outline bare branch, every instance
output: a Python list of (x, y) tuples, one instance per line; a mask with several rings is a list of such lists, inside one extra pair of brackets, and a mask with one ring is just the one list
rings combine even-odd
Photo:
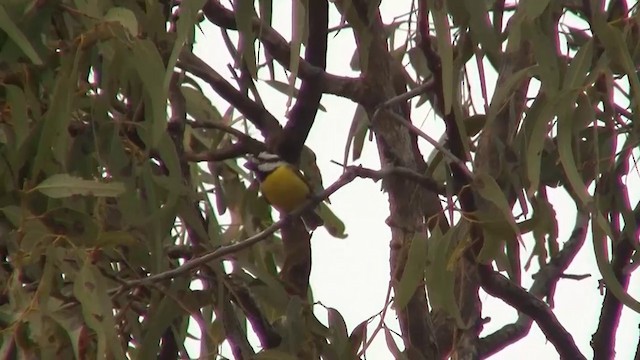
[(534, 319), (546, 337), (554, 346), (562, 359), (568, 359), (577, 360), (586, 358), (580, 351), (576, 345), (572, 335), (563, 327), (547, 304), (534, 296), (499, 273), (495, 271), (488, 265), (480, 265), (478, 267), (482, 288), (489, 294), (498, 297), (519, 311), (524, 313)]
[[(571, 235), (564, 245), (561, 251), (548, 262), (538, 273), (534, 275), (534, 282), (528, 292), (536, 298), (542, 298), (548, 294), (551, 287), (556, 284), (584, 244), (586, 238), (589, 215), (583, 212), (579, 211), (576, 218), (576, 222)], [(533, 319), (525, 314), (521, 313), (515, 323), (506, 325), (500, 329), (480, 340), (480, 358), (486, 358), (496, 353), (526, 336), (530, 330)]]

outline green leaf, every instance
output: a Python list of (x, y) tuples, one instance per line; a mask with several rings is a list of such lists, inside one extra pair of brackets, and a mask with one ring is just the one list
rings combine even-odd
[(422, 50), (418, 47), (414, 47), (409, 49), (407, 53), (408, 53), (410, 63), (417, 75), (423, 78), (423, 79), (427, 79), (431, 78), (432, 74), (428, 66), (426, 59)]
[(0, 5), (0, 27), (7, 35), (24, 53), (35, 65), (44, 65), (42, 60), (27, 38), (17, 25), (13, 21), (3, 5)]
[(504, 193), (493, 177), (484, 171), (479, 171), (476, 175), (472, 184), (473, 189), (486, 201), (479, 203), (477, 214), (481, 218), (483, 229), (496, 232), (505, 236), (495, 236), (485, 237), (485, 243), (479, 255), (479, 261), (484, 262), (492, 260), (495, 256), (505, 238), (516, 238), (521, 242), (519, 229), (516, 223), (507, 200)]
[(441, 59), (442, 73), (442, 83), (444, 100), (444, 107), (443, 111), (445, 115), (449, 114), (452, 106), (455, 88), (454, 86), (453, 55), (453, 48), (451, 40), (450, 28), (447, 11), (444, 5), (445, 1), (429, 1), (435, 26), (437, 45), (437, 51)]
[(7, 102), (11, 107), (11, 123), (15, 136), (15, 142), (14, 144), (15, 148), (19, 148), (28, 136), (29, 132), (28, 110), (25, 95), (21, 88), (10, 84), (5, 84), (4, 86), (6, 90)]
[(403, 353), (401, 352), (396, 343), (392, 333), (391, 332), (386, 326), (383, 327), (384, 331), (385, 339), (388, 349), (393, 356), (395, 360), (407, 360), (407, 356)]
[(638, 120), (640, 116), (640, 80), (636, 72), (636, 66), (630, 54), (622, 33), (615, 27), (607, 23), (604, 14), (600, 14), (596, 12), (591, 23), (592, 28), (604, 47), (608, 57), (612, 61), (619, 62), (627, 75), (633, 98), (631, 103), (634, 108), (633, 115), (634, 120)]
[[(295, 84), (297, 77), (300, 59), (300, 53), (301, 45), (307, 42), (309, 24), (308, 23), (309, 17), (307, 0), (294, 0), (292, 3), (292, 38), (290, 43), (291, 51), (290, 49), (289, 71), (288, 78), (289, 88), (291, 89), (295, 88)], [(291, 106), (292, 95), (290, 95), (286, 106)]]
[(551, 0), (526, 0), (523, 5), (524, 15), (529, 19), (534, 19), (538, 17), (542, 14), (549, 4)]
[(285, 352), (278, 350), (270, 349), (261, 351), (254, 356), (253, 359), (258, 360), (297, 360), (298, 357)]
[(147, 139), (149, 147), (155, 148), (159, 143), (165, 133), (167, 121), (166, 117), (167, 99), (167, 92), (163, 85), (163, 78), (158, 74), (164, 74), (166, 70), (159, 52), (154, 43), (148, 39), (138, 39), (132, 47), (133, 56), (131, 60), (144, 86), (143, 87), (146, 92), (145, 103), (150, 114), (145, 121), (150, 139)]
[[(62, 65), (57, 75), (53, 92), (49, 99), (50, 106), (46, 113), (40, 135), (38, 151), (35, 157), (31, 174), (34, 178), (38, 176), (45, 166), (51, 162), (57, 151), (66, 152), (66, 147), (62, 140), (68, 140), (67, 125), (71, 119), (71, 108), (72, 100), (76, 91), (76, 85), (73, 79), (76, 75), (80, 53), (78, 52), (72, 62), (71, 56), (67, 56), (62, 59)], [(61, 162), (64, 160), (59, 158), (55, 159)]]
[(625, 305), (636, 312), (640, 313), (640, 302), (631, 296), (622, 286), (618, 280), (611, 266), (608, 254), (608, 246), (607, 236), (611, 239), (613, 239), (608, 223), (601, 213), (592, 214), (592, 222), (593, 244), (597, 265), (605, 283), (607, 291), (611, 291), (612, 294)]
[(397, 285), (394, 289), (394, 307), (398, 310), (405, 308), (408, 303), (423, 279), (424, 279), (427, 254), (427, 239), (425, 235), (421, 233), (415, 233), (411, 242), (408, 252), (407, 260), (401, 277)]
[(182, 50), (186, 44), (193, 43), (194, 33), (194, 26), (197, 21), (199, 12), (202, 8), (206, 0), (198, 0), (196, 1), (186, 1), (180, 3), (180, 15), (178, 18), (176, 26), (177, 34), (172, 51), (169, 57), (164, 78), (163, 85), (164, 90), (168, 92), (171, 78), (173, 75), (175, 66)]
[[(363, 17), (359, 12), (352, 4), (352, 0), (348, 0), (346, 1), (333, 2), (334, 4), (342, 16), (342, 22), (343, 24), (345, 19), (359, 36), (360, 42), (357, 47), (352, 61), (355, 59), (359, 60), (359, 66), (354, 67), (352, 63), (352, 69), (355, 71), (359, 71), (366, 72), (368, 67), (369, 55), (372, 38), (371, 32), (368, 25), (362, 19), (370, 19), (372, 18), (367, 16)], [(370, 11), (379, 1), (373, 0), (375, 1), (367, 1)]]
[(525, 124), (526, 132), (521, 139), (525, 140), (526, 152), (526, 157), (525, 159), (529, 186), (527, 190), (527, 194), (530, 198), (539, 188), (541, 169), (541, 162), (542, 154), (546, 138), (547, 138), (549, 122), (553, 119), (555, 107), (554, 101), (540, 94), (528, 110), (523, 123)]
[(579, 50), (571, 61), (563, 82), (563, 89), (567, 91), (573, 91), (578, 90), (585, 85), (585, 78), (591, 67), (593, 55), (593, 40), (591, 39), (583, 46)]
[(144, 320), (143, 327), (144, 334), (140, 344), (140, 352), (137, 357), (141, 359), (150, 359), (155, 358), (160, 343), (160, 339), (167, 328), (171, 327), (177, 318), (185, 315), (185, 309), (182, 302), (178, 303), (175, 301), (181, 298), (178, 294), (188, 290), (188, 279), (182, 277), (174, 280), (167, 292), (169, 296), (163, 294), (159, 301), (151, 303)]
[(233, 3), (235, 17), (242, 42), (242, 59), (253, 79), (257, 78), (257, 64), (254, 46), (256, 38), (253, 29), (252, 21), (256, 16), (253, 0), (234, 0)]
[(451, 266), (456, 262), (455, 244), (463, 244), (468, 234), (468, 223), (464, 221), (451, 228), (444, 236), (439, 230), (434, 231), (428, 240), (427, 263), (425, 274), (425, 281), (427, 288), (430, 306), (435, 310), (442, 310), (452, 318), (455, 319), (458, 325), (463, 325), (457, 303), (454, 290), (455, 284), (455, 266)]
[[(120, 23), (129, 33), (130, 35), (134, 37), (138, 36), (139, 30), (139, 24), (134, 12), (126, 8), (122, 7), (113, 7), (108, 10), (103, 19), (105, 21), (112, 21)], [(182, 13), (181, 16), (182, 19)]]
[(491, 125), (496, 118), (498, 113), (507, 105), (516, 88), (524, 78), (532, 75), (537, 66), (532, 66), (520, 70), (513, 74), (498, 85), (491, 100), (491, 103), (488, 112), (485, 127), (486, 128)]
[[(331, 331), (331, 336), (330, 340), (335, 349), (338, 354), (343, 355), (348, 355), (349, 349), (349, 339), (348, 335), (347, 326), (343, 317), (336, 309), (332, 308), (328, 308), (328, 318), (329, 328)], [(343, 356), (339, 358), (344, 358)]]
[(365, 109), (363, 106), (358, 104), (355, 111), (349, 131), (343, 157), (343, 165), (346, 166), (348, 162), (348, 154), (351, 147), (353, 145), (352, 161), (356, 161), (360, 158), (366, 137), (369, 129), (369, 119)]
[(73, 281), (73, 294), (80, 303), (85, 321), (90, 328), (96, 332), (98, 346), (97, 353), (103, 354), (107, 357), (122, 359), (126, 358), (117, 335), (111, 299), (107, 292), (108, 287), (98, 268), (88, 260), (83, 263), (82, 267)]
[(9, 205), (4, 207), (0, 208), (0, 213), (2, 213), (11, 224), (17, 228), (20, 227), (21, 221), (22, 223), (24, 210), (22, 207), (15, 205)]
[(63, 198), (76, 195), (102, 197), (117, 197), (125, 191), (124, 185), (119, 182), (103, 183), (92, 180), (86, 180), (66, 174), (56, 174), (43, 181), (33, 189), (39, 191), (49, 197), (54, 198)]
[(570, 93), (565, 93), (558, 101), (558, 114), (557, 129), (558, 133), (557, 138), (557, 143), (560, 162), (565, 172), (566, 177), (573, 192), (577, 197), (581, 207), (589, 209), (593, 200), (587, 189), (576, 163), (573, 151), (573, 133), (572, 120), (575, 109), (576, 94)]
[(494, 66), (497, 67), (501, 59), (501, 43), (496, 32), (492, 26), (489, 16), (487, 6), (483, 1), (473, 0), (455, 0), (458, 1), (463, 1), (466, 9), (469, 15), (469, 24), (471, 37), (476, 43), (481, 44), (483, 49)]
[(322, 218), (324, 222), (324, 226), (328, 233), (334, 237), (340, 239), (344, 239), (348, 237), (348, 235), (346, 232), (346, 226), (344, 222), (333, 212), (327, 204), (323, 202), (319, 204), (317, 209), (318, 215)]
[(525, 22), (523, 24), (523, 29), (532, 46), (535, 59), (538, 65), (538, 74), (542, 83), (542, 86), (547, 96), (553, 98), (560, 88), (560, 74), (558, 54), (554, 41), (550, 35), (542, 31), (540, 22)]
[(212, 103), (210, 99), (200, 91), (190, 86), (182, 86), (181, 91), (185, 99), (187, 111), (188, 114), (192, 116), (195, 120), (222, 123), (222, 116), (216, 107)]

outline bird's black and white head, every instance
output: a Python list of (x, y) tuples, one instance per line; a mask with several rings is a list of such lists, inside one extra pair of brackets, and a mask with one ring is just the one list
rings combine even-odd
[(287, 165), (278, 155), (264, 151), (256, 155), (252, 155), (248, 156), (248, 162), (244, 166), (248, 169), (254, 172), (258, 180), (261, 181), (268, 175), (280, 166)]

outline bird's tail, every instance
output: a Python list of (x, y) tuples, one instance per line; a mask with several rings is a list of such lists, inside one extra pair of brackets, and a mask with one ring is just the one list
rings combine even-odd
[(307, 230), (312, 231), (321, 226), (325, 224), (322, 218), (313, 210), (309, 210), (302, 214), (301, 218)]

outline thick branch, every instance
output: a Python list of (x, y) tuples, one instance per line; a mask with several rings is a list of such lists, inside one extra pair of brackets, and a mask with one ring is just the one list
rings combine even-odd
[(239, 111), (260, 130), (262, 134), (265, 138), (269, 138), (280, 133), (282, 129), (277, 119), (264, 108), (243, 94), (229, 83), (212, 68), (197, 56), (188, 51), (183, 51), (179, 59), (178, 66), (187, 71), (192, 73), (207, 82), (218, 94)]
[(501, 299), (519, 311), (524, 313), (534, 319), (546, 337), (554, 346), (562, 359), (569, 359), (573, 360), (586, 359), (576, 345), (571, 335), (562, 325), (555, 316), (549, 306), (541, 300), (533, 296), (521, 287), (515, 284), (499, 273), (495, 271), (488, 265), (480, 265), (478, 268), (482, 287), (489, 294)]
[[(303, 79), (301, 85), (296, 102), (290, 113), (290, 118), (285, 127), (283, 140), (278, 147), (278, 152), (282, 158), (292, 163), (297, 163), (307, 137), (315, 119), (322, 95), (322, 78), (320, 72), (316, 75)], [(329, 10), (327, 0), (317, 0), (309, 3), (309, 36), (305, 53), (306, 61), (324, 71), (326, 67), (327, 43), (327, 31), (329, 19)]]
[[(409, 113), (406, 101), (388, 110), (377, 111), (380, 105), (406, 90), (397, 81), (397, 64), (389, 53), (386, 34), (379, 11), (375, 6), (375, 2), (361, 0), (355, 1), (335, 1), (336, 5), (350, 22), (357, 22), (363, 26), (354, 26), (354, 31), (361, 56), (360, 60), (367, 96), (360, 101), (370, 117), (372, 130), (375, 134), (382, 166), (387, 167), (401, 166), (418, 171), (418, 158), (411, 133), (389, 115), (393, 112), (401, 113), (409, 120)], [(409, 180), (400, 176), (395, 175), (385, 178), (383, 185), (389, 196), (389, 217), (387, 221), (391, 230), (390, 253), (390, 262), (392, 285), (397, 287), (405, 266), (408, 250), (416, 233), (424, 231), (424, 215), (420, 206), (426, 193)], [(438, 351), (429, 316), (424, 286), (417, 286), (405, 309), (396, 309), (406, 351), (419, 353), (424, 359), (438, 358)]]

